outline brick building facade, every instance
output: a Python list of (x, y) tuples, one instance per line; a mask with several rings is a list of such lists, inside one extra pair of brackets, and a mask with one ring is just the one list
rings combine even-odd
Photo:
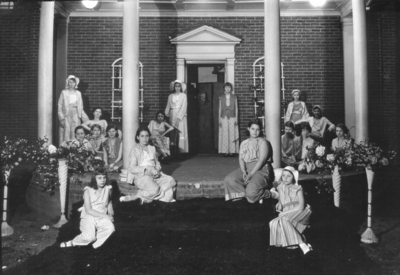
[[(158, 110), (165, 108), (167, 98), (169, 82), (176, 78), (175, 46), (168, 40), (205, 24), (243, 39), (235, 48), (235, 90), (239, 100), (241, 139), (245, 137), (246, 122), (254, 116), (253, 95), (249, 88), (253, 81), (252, 63), (264, 54), (264, 17), (140, 17), (140, 60), (144, 66), (144, 98), (145, 104), (144, 121), (148, 122)], [(281, 17), (281, 50), (286, 90), (286, 98), (290, 98), (290, 91), (295, 88), (300, 89), (309, 108), (314, 104), (320, 104), (325, 110), (324, 114), (334, 123), (344, 122), (344, 87), (342, 25), (340, 16), (313, 16), (311, 17)], [(39, 23), (39, 5), (35, 3), (25, 3), (12, 10), (2, 12), (0, 19), (0, 81), (1, 91), (0, 112), (0, 129), (6, 130), (0, 135), (20, 136), (32, 139), (37, 137), (37, 83)], [(399, 143), (395, 137), (399, 134), (399, 71), (400, 44), (399, 39), (400, 26), (398, 5), (393, 1), (392, 5), (373, 7), (367, 13), (368, 30), (370, 115), (370, 137), (374, 141), (399, 148)], [(71, 17), (68, 26), (68, 73), (78, 76), (81, 80), (79, 89), (84, 97), (86, 112), (91, 116), (91, 107), (100, 106), (110, 111), (111, 91), (111, 65), (115, 59), (122, 57), (122, 17)]]

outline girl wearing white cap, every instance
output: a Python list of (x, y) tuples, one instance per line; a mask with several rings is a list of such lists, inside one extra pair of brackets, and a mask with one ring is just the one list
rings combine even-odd
[(170, 88), (173, 93), (169, 95), (167, 105), (165, 110), (165, 114), (169, 117), (169, 121), (171, 125), (179, 130), (179, 151), (185, 153), (189, 151), (188, 139), (187, 122), (187, 97), (184, 92), (186, 88), (186, 84), (178, 80), (171, 83)]
[[(303, 190), (301, 186), (298, 183), (299, 172), (291, 166), (287, 166), (283, 170), (277, 187), (271, 189), (272, 197), (278, 199), (279, 201), (276, 206), (276, 210), (280, 212), (278, 217), (273, 220), (269, 223), (270, 227), (270, 245), (273, 246), (290, 248), (296, 248), (300, 247), (305, 254), (312, 250), (311, 245), (306, 243), (304, 235), (302, 234), (309, 224), (309, 219), (311, 215), (311, 210), (310, 206), (305, 204)], [(278, 170), (274, 172), (278, 174)]]
[(292, 93), (293, 101), (289, 103), (286, 114), (285, 118), (285, 122), (290, 121), (294, 123), (299, 120), (303, 120), (308, 118), (309, 116), (306, 106), (304, 102), (299, 100), (301, 95), (301, 94), (300, 90), (296, 89), (292, 91)]
[(59, 138), (60, 144), (64, 141), (69, 141), (74, 139), (75, 137), (74, 131), (77, 126), (81, 125), (81, 121), (85, 122), (89, 120), (86, 114), (83, 109), (83, 104), (82, 97), (80, 91), (76, 90), (78, 86), (79, 82), (79, 78), (71, 75), (66, 79), (66, 85), (65, 89), (61, 92), (58, 103), (58, 115), (60, 126)]

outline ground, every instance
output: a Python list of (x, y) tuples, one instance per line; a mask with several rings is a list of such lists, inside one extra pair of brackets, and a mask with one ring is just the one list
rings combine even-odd
[[(24, 204), (24, 187), (20, 185), (18, 195), (11, 198), (13, 202), (10, 213), (10, 224), (16, 232), (11, 236), (2, 238), (2, 265), (4, 274), (200, 274), (382, 274), (395, 275), (400, 274), (400, 204), (397, 197), (399, 186), (381, 183), (376, 185), (373, 201), (373, 212), (372, 227), (379, 239), (379, 244), (363, 244), (359, 238), (366, 228), (366, 209), (356, 214), (334, 207), (330, 196), (326, 194), (308, 196), (308, 201), (313, 209), (311, 227), (305, 231), (305, 236), (315, 250), (305, 257), (300, 250), (289, 250), (269, 246), (269, 229), (268, 222), (277, 215), (273, 210), (274, 201), (267, 201), (262, 204), (250, 204), (245, 201), (236, 203), (226, 202), (222, 199), (196, 199), (182, 200), (172, 203), (154, 202), (150, 204), (140, 205), (136, 202), (122, 204), (115, 198), (115, 220), (116, 232), (103, 247), (97, 250), (89, 247), (60, 249), (60, 242), (68, 240), (79, 234), (79, 216), (76, 212), (67, 224), (60, 229), (41, 230), (42, 225), (53, 225), (57, 220), (41, 219)], [(20, 173), (20, 179), (23, 183), (26, 175)]]

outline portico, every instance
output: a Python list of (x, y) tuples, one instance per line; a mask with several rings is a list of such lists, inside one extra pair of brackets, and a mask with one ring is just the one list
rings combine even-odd
[[(139, 17), (158, 16), (183, 18), (187, 16), (209, 16), (244, 17), (254, 15), (264, 16), (264, 33), (260, 33), (260, 37), (264, 36), (264, 51), (266, 68), (265, 121), (267, 137), (271, 142), (274, 149), (274, 159), (280, 159), (280, 101), (281, 97), (280, 86), (280, 52), (281, 48), (280, 37), (280, 18), (291, 16), (343, 16), (343, 49), (344, 53), (346, 122), (350, 128), (355, 125), (355, 138), (359, 141), (368, 139), (367, 78), (366, 53), (365, 10), (364, 2), (357, 0), (343, 1), (338, 5), (332, 1), (328, 1), (324, 9), (311, 7), (306, 1), (294, 1), (290, 4), (278, 0), (266, 1), (262, 5), (258, 2), (245, 3), (245, 1), (227, 1), (226, 9), (220, 6), (212, 4), (208, 5), (205, 12), (199, 5), (185, 2), (156, 4), (151, 1), (142, 2), (134, 0), (116, 3), (101, 2), (99, 7), (92, 10), (84, 9), (79, 2), (56, 2), (55, 11), (61, 11), (68, 17), (123, 17), (122, 31), (123, 35), (122, 52), (124, 63), (123, 100), (123, 113), (124, 155), (128, 156), (130, 149), (133, 145), (135, 132), (139, 124), (139, 99), (138, 64), (140, 58), (139, 47), (140, 36)], [(244, 66), (236, 60), (235, 47), (241, 43), (241, 38), (205, 24), (168, 40), (176, 47), (175, 63), (176, 78), (185, 81), (185, 67), (186, 63), (213, 62), (225, 64), (225, 79), (232, 83), (236, 83), (235, 67)], [(52, 87), (52, 75), (47, 72), (53, 72), (52, 63), (48, 61), (51, 51), (44, 47), (54, 44), (54, 39), (51, 34), (53, 25), (52, 14), (54, 2), (42, 2), (41, 19), (49, 21), (40, 27), (40, 52), (46, 52), (46, 55), (39, 54), (38, 105), (39, 114), (38, 135), (52, 137), (55, 129), (52, 128), (54, 117), (51, 113), (52, 89), (42, 87)], [(62, 65), (57, 65), (56, 87), (62, 87), (61, 81), (65, 81), (66, 76), (60, 76), (66, 72)], [(61, 32), (57, 37), (57, 44), (68, 45), (68, 35)], [(57, 47), (58, 61), (65, 60), (67, 47)], [(68, 19), (62, 21), (62, 26), (68, 30)], [(349, 29), (353, 20), (354, 36)], [(348, 57), (353, 55), (356, 60), (352, 63)], [(124, 158), (124, 168), (128, 166), (127, 158)], [(248, 120), (244, 114), (242, 120)], [(352, 13), (354, 17), (348, 17)], [(354, 79), (351, 78), (354, 71)], [(276, 161), (275, 167), (279, 166)]]

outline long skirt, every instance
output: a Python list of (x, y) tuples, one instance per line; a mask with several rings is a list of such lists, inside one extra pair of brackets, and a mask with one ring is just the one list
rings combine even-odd
[(108, 219), (104, 218), (94, 217), (88, 215), (85, 217), (80, 219), (80, 228), (81, 234), (74, 238), (72, 242), (74, 246), (84, 246), (89, 244), (93, 242), (93, 247), (96, 248), (100, 247), (109, 237), (115, 230), (114, 224)]
[(235, 125), (236, 121), (237, 122), (236, 118), (232, 117), (228, 119), (229, 118), (225, 117), (221, 119), (222, 128), (221, 126), (219, 129), (219, 136), (218, 151), (219, 153), (230, 154), (238, 153), (239, 151), (239, 136), (238, 125)]
[[(161, 177), (153, 179), (153, 177), (145, 175), (140, 177), (135, 181), (135, 185), (140, 189), (138, 193), (138, 197), (148, 202), (149, 202), (155, 199), (166, 202), (175, 202), (174, 197), (173, 199), (176, 184), (175, 180), (171, 176), (161, 173)], [(160, 194), (165, 194), (159, 198)]]
[(153, 142), (153, 144), (156, 148), (157, 154), (158, 156), (163, 155), (170, 155), (170, 142), (169, 138), (164, 136), (158, 135), (153, 135), (151, 138)]
[[(246, 198), (248, 202), (253, 203), (265, 198), (270, 198), (270, 193), (268, 188), (272, 187), (272, 183), (274, 179), (274, 172), (272, 167), (270, 164), (266, 164), (261, 170), (257, 171), (250, 181), (246, 186), (244, 183), (243, 174), (240, 168), (232, 172), (226, 176), (224, 180), (225, 194), (225, 199), (226, 201), (239, 198)], [(250, 163), (246, 163), (247, 171), (251, 172), (257, 162), (252, 162)]]
[[(61, 144), (65, 141), (70, 141), (74, 139), (75, 138), (75, 134), (74, 132), (76, 127), (80, 125), (81, 125), (81, 119), (79, 119), (78, 115), (78, 111), (76, 106), (69, 106), (69, 111), (68, 116), (65, 120), (65, 126), (64, 128), (60, 126), (59, 131), (59, 143)], [(85, 122), (89, 120), (89, 119), (85, 112), (83, 110), (82, 113), (82, 121)]]
[[(189, 152), (187, 123), (187, 119), (185, 115), (182, 120), (180, 122), (177, 128), (179, 131), (179, 143), (178, 141), (179, 150), (181, 153), (185, 153)], [(169, 121), (171, 125), (175, 127), (176, 122), (179, 109), (171, 109), (170, 113), (169, 114)]]
[(270, 227), (270, 245), (272, 246), (283, 247), (297, 245), (305, 242), (303, 232), (309, 224), (309, 219), (311, 215), (311, 209), (308, 204), (304, 210), (291, 212), (285, 215), (280, 216), (276, 218), (269, 223)]

